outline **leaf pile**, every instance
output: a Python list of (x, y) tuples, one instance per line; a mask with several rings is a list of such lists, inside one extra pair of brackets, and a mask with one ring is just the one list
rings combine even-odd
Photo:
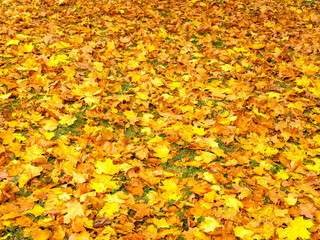
[(187, 1), (103, 0), (96, 1), (70, 0), (4, 0), (0, 6), (0, 217), (1, 239), (125, 239), (319, 239), (320, 203), (320, 58), (319, 1), (261, 0), (256, 1), (236, 0), (191, 0)]

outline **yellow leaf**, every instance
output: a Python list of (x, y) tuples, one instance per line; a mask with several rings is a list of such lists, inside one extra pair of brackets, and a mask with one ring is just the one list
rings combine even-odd
[(200, 0), (188, 0), (193, 4), (199, 1)]
[(37, 71), (38, 69), (39, 63), (32, 58), (28, 58), (26, 61), (21, 64), (22, 65), (21, 67), (17, 67), (18, 70), (22, 70), (22, 71), (26, 70), (30, 70)]
[(147, 45), (147, 50), (150, 52), (154, 51), (155, 49), (156, 51), (156, 47), (153, 45)]
[(307, 165), (306, 168), (310, 170), (315, 171), (317, 174), (318, 176), (320, 173), (320, 165), (318, 164), (314, 165)]
[(168, 159), (172, 158), (172, 155), (168, 154), (170, 153), (170, 149), (165, 145), (160, 145), (156, 146), (153, 150), (155, 151), (155, 156), (159, 158), (160, 158), (162, 163), (165, 162), (167, 162)]
[(22, 213), (24, 214), (28, 214), (28, 213), (32, 214), (36, 217), (40, 216), (45, 212), (45, 208), (44, 208), (39, 205), (35, 205), (33, 209), (31, 210), (29, 210)]
[(10, 41), (6, 43), (6, 46), (14, 45), (18, 45), (20, 41), (18, 40), (10, 40)]
[(96, 163), (96, 171), (98, 174), (102, 174), (103, 173), (108, 175), (112, 175), (118, 173), (120, 169), (119, 170), (119, 165), (115, 165), (113, 164), (113, 160), (109, 158), (106, 158), (105, 162), (99, 161)]
[(216, 184), (217, 182), (215, 178), (214, 179), (214, 175), (208, 172), (204, 172), (206, 173), (203, 173), (203, 179), (213, 184)]
[[(209, 235), (205, 233), (198, 228), (193, 228), (194, 231), (193, 234), (196, 238), (194, 239), (200, 240), (200, 239), (203, 240), (212, 240), (212, 236)], [(191, 238), (193, 239), (195, 238)]]
[(287, 104), (287, 107), (290, 108), (294, 108), (302, 111), (302, 113), (305, 109), (305, 104), (299, 101), (298, 102), (292, 103)]
[(146, 100), (150, 98), (149, 97), (147, 94), (141, 92), (137, 92), (136, 97), (137, 98), (142, 100)]
[(225, 157), (223, 158), (227, 157), (227, 156), (221, 148), (213, 148), (212, 151), (213, 152), (218, 156), (221, 157)]
[(252, 45), (252, 48), (257, 50), (260, 49), (264, 48), (265, 44), (261, 43), (260, 44), (256, 43)]
[(23, 165), (24, 173), (20, 174), (19, 177), (18, 184), (19, 182), (19, 187), (21, 188), (31, 179), (36, 176), (40, 175), (40, 174), (43, 169), (42, 167), (36, 167), (30, 164), (25, 164), (27, 165)]
[(209, 138), (205, 138), (205, 142), (212, 148), (219, 148), (219, 146), (217, 142), (216, 141), (215, 142), (216, 138), (211, 138), (213, 137)]
[(33, 240), (46, 240), (50, 239), (51, 231), (47, 228), (46, 228), (42, 230), (41, 228), (37, 227), (35, 228), (34, 228), (32, 232), (25, 231), (23, 231), (27, 233), (27, 235), (31, 235)]
[(192, 128), (194, 133), (199, 135), (202, 136), (206, 134), (206, 130), (205, 132), (204, 128), (196, 126), (193, 126)]
[(95, 179), (90, 181), (90, 184), (91, 186), (96, 192), (101, 193), (105, 192), (108, 189), (114, 190), (115, 189), (119, 189), (120, 186), (119, 185), (117, 181), (113, 180), (113, 178), (112, 176), (102, 175), (97, 175)]
[(257, 108), (253, 108), (253, 112), (257, 115), (263, 117), (267, 119), (271, 118), (267, 115), (259, 112)]
[(277, 174), (277, 178), (284, 180), (288, 179), (289, 177), (288, 173), (282, 170), (278, 172), (277, 172), (276, 176)]
[(107, 47), (108, 51), (113, 51), (115, 48), (115, 42), (113, 41), (109, 42), (107, 42)]
[(10, 93), (6, 94), (0, 95), (0, 99), (3, 100), (5, 100), (9, 98), (12, 94), (13, 93)]
[(276, 217), (285, 217), (288, 213), (288, 209), (274, 209), (274, 213)]
[(275, 23), (273, 22), (264, 22), (264, 26), (268, 27), (269, 28), (276, 26), (275, 25)]
[(147, 59), (144, 54), (139, 54), (138, 59), (137, 57), (138, 61), (146, 61)]
[(45, 117), (41, 115), (43, 114), (36, 113), (32, 113), (29, 118), (30, 118), (30, 119), (32, 123), (36, 123), (44, 118)]
[(84, 206), (80, 203), (76, 201), (72, 202), (69, 202), (66, 204), (68, 211), (66, 215), (64, 217), (64, 223), (68, 224), (72, 220), (73, 220), (77, 217), (81, 216), (85, 216), (85, 210)]
[(283, 239), (291, 240), (295, 240), (300, 237), (302, 239), (309, 239), (311, 234), (307, 229), (312, 227), (315, 224), (311, 221), (313, 220), (304, 220), (302, 216), (297, 218), (296, 218), (289, 223), (287, 228), (278, 228), (277, 231), (278, 236)]
[(201, 155), (195, 157), (195, 160), (198, 161), (203, 162), (207, 164), (215, 160), (218, 157), (214, 154), (209, 152), (201, 151)]
[(32, 52), (32, 51), (34, 47), (32, 43), (28, 44), (24, 44), (22, 47), (24, 52)]
[(266, 93), (270, 99), (273, 98), (279, 99), (281, 96), (281, 94), (280, 93), (272, 92), (268, 92)]
[(159, 36), (165, 38), (168, 36), (167, 32), (164, 28), (160, 28), (160, 31)]
[(159, 228), (169, 228), (170, 226), (170, 225), (167, 220), (166, 218), (156, 219), (158, 218), (153, 218), (153, 222), (156, 227)]
[(1, 216), (1, 220), (4, 220), (13, 219), (17, 217), (19, 217), (22, 215), (20, 213), (10, 212), (11, 213), (4, 214)]
[(125, 116), (129, 119), (131, 118), (135, 118), (137, 115), (137, 113), (132, 110), (129, 111), (127, 110), (123, 112)]
[(302, 67), (303, 72), (307, 75), (312, 75), (318, 72), (320, 68), (316, 65), (315, 65), (312, 63), (311, 63), (308, 65), (303, 64)]
[(96, 71), (102, 71), (103, 69), (104, 64), (101, 62), (94, 62), (94, 68), (98, 70)]
[(67, 124), (65, 125), (69, 125), (68, 126), (73, 124), (77, 119), (77, 118), (72, 115), (64, 114), (66, 115), (63, 115), (59, 116), (60, 121), (58, 122), (62, 125)]
[(185, 131), (181, 134), (183, 135), (181, 136), (184, 141), (189, 142), (193, 142), (194, 138), (193, 140), (193, 134), (194, 136), (193, 132), (189, 131)]
[(245, 229), (243, 226), (236, 226), (234, 230), (235, 236), (245, 240), (250, 240), (253, 238), (251, 238), (254, 233), (253, 231)]
[(270, 157), (270, 156), (278, 154), (279, 150), (275, 148), (272, 148), (268, 146), (265, 150), (264, 152), (266, 156)]
[(25, 170), (26, 168), (25, 173), (26, 171), (30, 178), (32, 178), (40, 175), (43, 169), (42, 167), (37, 167), (30, 164), (27, 164), (24, 166)]
[(233, 117), (223, 118), (219, 119), (218, 123), (225, 125), (229, 125), (231, 122), (236, 120), (237, 118), (237, 116), (231, 116)]
[(207, 233), (209, 232), (213, 232), (217, 227), (221, 227), (220, 223), (219, 223), (212, 217), (205, 217), (205, 220), (204, 221), (200, 223), (199, 228), (200, 229)]
[(47, 63), (48, 66), (51, 67), (56, 67), (57, 66), (59, 62), (53, 54), (49, 59), (49, 61)]
[(19, 188), (23, 188), (26, 183), (30, 180), (30, 177), (26, 174), (21, 174), (20, 173), (18, 182), (19, 184)]
[(293, 206), (297, 203), (298, 197), (297, 199), (296, 194), (292, 193), (289, 193), (287, 198), (285, 198), (286, 203), (291, 206)]
[(314, 83), (313, 84), (314, 87), (308, 87), (308, 90), (311, 91), (311, 92), (319, 97), (320, 97), (320, 82), (318, 81)]
[(73, 181), (76, 183), (81, 183), (79, 184), (86, 182), (87, 178), (86, 180), (86, 176), (85, 178), (82, 174), (79, 174), (75, 172), (73, 172)]
[(169, 85), (170, 89), (173, 90), (180, 87), (181, 85), (181, 83), (179, 82), (174, 82), (170, 84)]
[(243, 208), (243, 206), (242, 202), (237, 199), (236, 198), (236, 197), (228, 195), (226, 195), (222, 197), (224, 198), (226, 202), (226, 206), (228, 207), (232, 207), (233, 208), (238, 212), (239, 212), (239, 207), (242, 208)]
[(299, 77), (296, 78), (296, 82), (298, 86), (307, 87), (308, 87), (311, 82), (311, 80), (305, 75), (304, 74), (301, 78)]
[(222, 114), (218, 115), (224, 118), (228, 117), (230, 113), (231, 112), (227, 110), (226, 111), (225, 110)]
[(221, 70), (228, 71), (232, 71), (233, 70), (233, 66), (229, 65), (230, 64), (226, 64), (221, 67), (223, 69)]
[(180, 190), (177, 184), (177, 182), (176, 180), (171, 178), (172, 179), (167, 179), (162, 181), (163, 186), (159, 186), (159, 188), (163, 190), (164, 192), (163, 196), (167, 199), (169, 200), (171, 199), (176, 200), (181, 199), (179, 198), (183, 195), (180, 192)]
[(90, 96), (88, 96), (84, 98), (85, 103), (91, 106), (93, 107), (90, 109), (94, 109), (95, 106), (100, 103), (100, 97)]
[(64, 54), (59, 54), (61, 55), (57, 55), (56, 58), (59, 62), (64, 63), (68, 63), (71, 61), (67, 60), (70, 58), (68, 56)]
[(107, 218), (114, 218), (115, 213), (116, 213), (120, 211), (120, 208), (119, 203), (115, 202), (114, 202), (106, 204), (100, 211), (99, 210), (98, 216), (102, 217), (105, 216)]
[(156, 77), (153, 79), (151, 79), (151, 83), (157, 87), (164, 85), (163, 84), (163, 82), (160, 78)]
[(55, 133), (53, 132), (46, 132), (42, 134), (46, 137), (47, 141), (48, 140), (52, 139), (55, 135)]
[(25, 159), (30, 162), (31, 161), (35, 160), (36, 159), (44, 157), (44, 153), (42, 149), (40, 148), (35, 144), (30, 147), (26, 147), (26, 152)]
[(58, 66), (59, 63), (67, 63), (71, 62), (68, 60), (69, 58), (67, 55), (63, 54), (55, 56), (53, 55), (51, 56), (48, 63), (46, 64), (51, 67), (55, 67)]
[(246, 49), (242, 47), (238, 48), (239, 47), (234, 47), (233, 50), (237, 52), (247, 52), (247, 50)]
[(57, 128), (59, 124), (57, 120), (56, 122), (56, 120), (52, 118), (48, 120), (44, 120), (43, 123), (45, 124), (43, 128), (44, 129), (48, 131), (53, 131)]
[(70, 43), (60, 41), (59, 43), (60, 43), (63, 48), (70, 48), (73, 46), (69, 44)]

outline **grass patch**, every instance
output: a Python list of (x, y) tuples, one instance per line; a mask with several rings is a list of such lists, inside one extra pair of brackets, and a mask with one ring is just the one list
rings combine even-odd
[(56, 140), (61, 136), (69, 134), (75, 135), (79, 135), (84, 134), (84, 131), (82, 131), (78, 130), (78, 128), (85, 125), (87, 121), (84, 117), (83, 119), (84, 114), (81, 112), (77, 113), (76, 112), (75, 116), (77, 119), (72, 125), (68, 126), (63, 126), (59, 124), (57, 129), (55, 131), (55, 136), (52, 140)]
[(33, 239), (31, 235), (24, 237), (23, 232), (23, 230), (19, 227), (14, 227), (12, 223), (10, 224), (10, 228), (6, 229), (3, 230), (0, 235), (1, 239), (10, 240), (31, 240)]
[(202, 168), (198, 167), (187, 166), (183, 166), (181, 165), (177, 166), (172, 163), (168, 162), (160, 164), (163, 168), (166, 171), (174, 173), (178, 175), (180, 179), (181, 178), (192, 178), (196, 176), (197, 174), (205, 172), (206, 170)]
[(197, 156), (196, 152), (197, 151), (192, 149), (186, 148), (182, 148), (184, 149), (179, 149), (178, 151), (179, 155), (177, 156), (180, 156), (182, 158), (190, 158), (190, 160), (195, 160), (193, 159)]

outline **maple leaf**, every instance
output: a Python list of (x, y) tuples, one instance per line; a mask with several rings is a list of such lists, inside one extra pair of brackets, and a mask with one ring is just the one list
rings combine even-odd
[(45, 208), (44, 208), (39, 205), (35, 205), (35, 207), (31, 210), (29, 210), (22, 213), (24, 214), (28, 214), (28, 213), (32, 214), (36, 217), (37, 217), (44, 214), (45, 210)]
[(75, 116), (71, 115), (63, 115), (59, 116), (60, 120), (59, 123), (63, 125), (64, 124), (68, 125), (68, 126), (73, 124), (77, 119)]
[(179, 200), (182, 195), (180, 191), (179, 187), (177, 184), (177, 180), (173, 179), (167, 179), (162, 181), (163, 186), (158, 187), (164, 191), (162, 195), (165, 199), (169, 200), (173, 199), (174, 200)]
[(64, 217), (64, 221), (65, 223), (69, 223), (70, 221), (75, 219), (76, 217), (85, 216), (85, 210), (84, 206), (80, 203), (76, 201), (74, 201), (66, 204), (67, 208), (68, 206), (68, 211), (66, 215)]
[(165, 145), (159, 145), (152, 149), (155, 151), (155, 156), (160, 158), (161, 160), (161, 162), (165, 162), (169, 159), (173, 157), (172, 156), (170, 153), (170, 149)]
[(300, 209), (300, 213), (308, 218), (313, 218), (314, 214), (317, 209), (314, 205), (315, 204), (309, 203), (305, 204), (300, 204), (299, 207)]
[(22, 46), (21, 47), (21, 51), (28, 52), (32, 52), (32, 51), (34, 48), (33, 43), (28, 43), (30, 44), (25, 44)]
[(32, 161), (38, 158), (44, 157), (43, 156), (44, 153), (43, 150), (36, 145), (32, 145), (34, 146), (28, 147), (26, 148), (26, 152), (25, 159), (28, 161)]
[(288, 227), (286, 228), (278, 228), (277, 231), (278, 236), (284, 239), (293, 240), (295, 240), (300, 237), (300, 238), (305, 239), (309, 239), (311, 234), (307, 229), (312, 227), (315, 224), (310, 220), (304, 220), (303, 217), (298, 217), (293, 220), (290, 221)]
[(205, 216), (204, 221), (201, 222), (198, 227), (202, 230), (207, 233), (209, 232), (213, 232), (217, 227), (221, 227), (220, 223), (219, 223), (212, 217), (206, 217)]
[(113, 189), (117, 189), (121, 186), (118, 185), (118, 181), (113, 180), (113, 178), (114, 177), (100, 174), (102, 175), (97, 174), (94, 179), (90, 181), (90, 185), (96, 192), (100, 193), (104, 192), (108, 189), (115, 190)]
[(104, 162), (100, 161), (99, 160), (96, 164), (96, 172), (99, 174), (103, 173), (105, 174), (112, 175), (119, 172), (119, 166), (113, 164), (113, 160), (109, 158), (106, 158)]
[(197, 134), (201, 136), (205, 135), (207, 133), (205, 131), (202, 127), (194, 126), (192, 128), (195, 134)]
[(161, 78), (155, 77), (157, 78), (151, 79), (152, 84), (153, 84), (157, 87), (159, 87), (163, 85), (164, 84)]
[(6, 45), (7, 46), (14, 45), (18, 45), (20, 41), (21, 40), (11, 40), (7, 42)]
[(251, 238), (254, 233), (253, 231), (245, 229), (243, 226), (237, 226), (237, 228), (236, 226), (234, 230), (235, 236), (236, 236), (242, 239), (246, 240), (253, 239)]
[(57, 129), (59, 122), (52, 118), (47, 120), (42, 120), (42, 123), (46, 124), (43, 126), (43, 130), (44, 129), (48, 131), (55, 131), (53, 130)]
[(115, 202), (111, 203), (110, 203), (106, 205), (99, 211), (98, 216), (102, 217), (106, 216), (106, 217), (111, 219), (114, 218), (115, 213), (119, 212), (120, 210), (120, 208), (119, 203)]
[(158, 228), (169, 228), (170, 226), (170, 225), (165, 218), (157, 219), (158, 218), (153, 218), (153, 222), (156, 226)]
[(226, 195), (222, 197), (224, 198), (226, 202), (226, 206), (234, 208), (237, 211), (239, 211), (239, 208), (242, 208), (243, 206), (242, 202), (237, 199), (233, 196)]

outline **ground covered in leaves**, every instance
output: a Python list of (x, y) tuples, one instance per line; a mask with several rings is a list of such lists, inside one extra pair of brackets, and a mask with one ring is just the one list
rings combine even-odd
[(319, 3), (315, 1), (176, 0), (159, 1), (153, 0), (101, 0), (97, 1), (69, 0), (3, 0), (0, 6), (0, 233), (1, 239), (69, 239), (73, 240), (108, 239), (319, 239), (320, 219), (320, 58)]

